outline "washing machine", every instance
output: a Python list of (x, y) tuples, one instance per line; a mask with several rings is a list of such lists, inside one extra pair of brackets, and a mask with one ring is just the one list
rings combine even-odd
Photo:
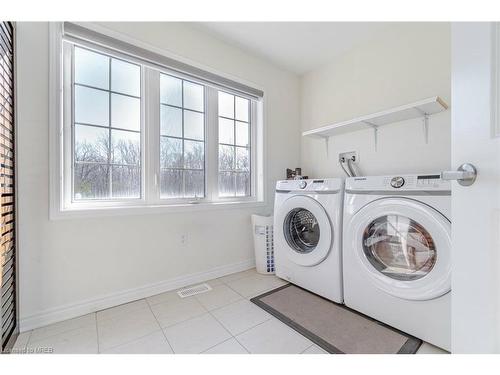
[(408, 175), (347, 178), (345, 182), (343, 256), (344, 299), (347, 306), (430, 343), (450, 351), (451, 342), (450, 323), (451, 317), (451, 223), (450, 219), (451, 203), (451, 186), (449, 181), (444, 181), (437, 175)]
[(287, 180), (277, 182), (275, 198), (274, 228), (275, 266), (277, 276), (334, 302), (343, 303), (341, 250), (343, 191), (343, 179), (329, 178), (327, 179)]

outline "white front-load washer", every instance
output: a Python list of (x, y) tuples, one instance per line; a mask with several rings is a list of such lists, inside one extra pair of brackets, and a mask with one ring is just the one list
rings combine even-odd
[(277, 276), (332, 301), (340, 303), (343, 301), (341, 251), (343, 180), (336, 178), (326, 179), (292, 180), (278, 181), (276, 186), (274, 226), (275, 267)]
[(343, 252), (344, 299), (347, 306), (430, 343), (450, 351), (451, 342), (451, 305), (450, 301), (451, 289), (451, 187), (449, 181), (444, 181), (437, 175), (408, 175), (347, 178), (345, 186)]

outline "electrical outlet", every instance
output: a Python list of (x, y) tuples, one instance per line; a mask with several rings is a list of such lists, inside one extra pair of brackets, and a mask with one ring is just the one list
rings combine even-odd
[(180, 245), (184, 247), (185, 246), (187, 245), (188, 241), (188, 234), (181, 234), (180, 239)]
[(349, 151), (351, 152), (347, 152), (339, 153), (339, 162), (346, 161), (350, 159), (353, 163), (358, 163), (359, 161), (359, 159), (356, 151)]

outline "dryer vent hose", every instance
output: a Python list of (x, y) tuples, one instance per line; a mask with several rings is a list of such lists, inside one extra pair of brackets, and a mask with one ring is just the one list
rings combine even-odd
[(351, 174), (352, 177), (356, 177), (357, 175), (352, 164), (353, 162), (353, 160), (352, 159), (348, 159), (347, 162), (348, 169)]
[(339, 158), (339, 163), (342, 169), (346, 174), (349, 177), (353, 177), (350, 173), (345, 167), (344, 165), (345, 161), (345, 158), (341, 158), (340, 160)]
[[(345, 172), (348, 177), (356, 177), (357, 175), (354, 169), (353, 165), (353, 161), (354, 160), (350, 159), (341, 158), (340, 160), (339, 158), (339, 163), (343, 171)], [(347, 169), (346, 167), (344, 164), (348, 165), (347, 166)]]

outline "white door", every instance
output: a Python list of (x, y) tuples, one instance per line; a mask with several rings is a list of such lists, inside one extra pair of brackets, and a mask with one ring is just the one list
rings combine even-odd
[(500, 140), (499, 87), (500, 60), (497, 55), (499, 39), (495, 37), (496, 25), (489, 23), (457, 23), (452, 25), (452, 162), (454, 169), (463, 163), (472, 163), (478, 170), (477, 180), (470, 186), (462, 186), (456, 182), (452, 183), (452, 324), (452, 353), (485, 353), (500, 352), (500, 164)]

